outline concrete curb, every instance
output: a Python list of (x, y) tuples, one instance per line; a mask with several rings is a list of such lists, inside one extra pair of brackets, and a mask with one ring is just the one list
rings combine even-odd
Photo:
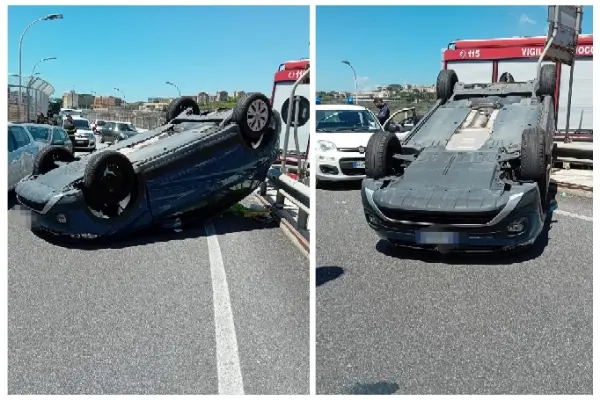
[(557, 188), (557, 192), (562, 192), (573, 195), (581, 197), (592, 198), (593, 196), (593, 187), (586, 186), (574, 184), (566, 182), (560, 182), (552, 180), (552, 183), (556, 184)]

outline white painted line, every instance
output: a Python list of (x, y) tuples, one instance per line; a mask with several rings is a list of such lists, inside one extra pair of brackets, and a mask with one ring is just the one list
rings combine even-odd
[(231, 304), (225, 270), (220, 247), (214, 225), (210, 220), (205, 225), (205, 230), (207, 237), (209, 259), (212, 281), (215, 327), (218, 382), (218, 395), (244, 395), (244, 389), (236, 335)]
[(560, 210), (556, 210), (552, 213), (568, 216), (574, 218), (575, 218), (590, 222), (593, 222), (593, 218), (588, 216), (581, 215)]

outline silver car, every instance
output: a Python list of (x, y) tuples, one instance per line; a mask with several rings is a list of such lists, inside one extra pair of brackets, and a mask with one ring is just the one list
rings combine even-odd
[(19, 125), (26, 128), (35, 141), (45, 143), (54, 146), (58, 146), (66, 148), (69, 152), (74, 153), (73, 144), (68, 135), (61, 127), (44, 124), (25, 123)]
[(34, 162), (37, 155), (41, 149), (48, 144), (35, 141), (31, 135), (24, 127), (17, 124), (8, 123), (8, 191), (13, 190), (19, 181), (33, 172)]

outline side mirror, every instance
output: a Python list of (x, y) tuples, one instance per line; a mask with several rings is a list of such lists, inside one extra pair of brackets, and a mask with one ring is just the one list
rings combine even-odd
[(391, 133), (395, 133), (399, 131), (399, 127), (397, 125), (393, 124), (389, 124), (386, 130)]

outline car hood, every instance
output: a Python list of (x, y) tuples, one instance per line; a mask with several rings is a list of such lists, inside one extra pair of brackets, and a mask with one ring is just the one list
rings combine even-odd
[(326, 141), (334, 143), (337, 148), (357, 148), (360, 146), (366, 147), (370, 138), (374, 134), (369, 132), (350, 132), (328, 133), (318, 132), (315, 136), (317, 141)]
[(85, 137), (93, 137), (93, 132), (92, 130), (82, 129), (77, 129), (76, 136)]

